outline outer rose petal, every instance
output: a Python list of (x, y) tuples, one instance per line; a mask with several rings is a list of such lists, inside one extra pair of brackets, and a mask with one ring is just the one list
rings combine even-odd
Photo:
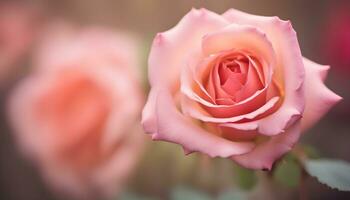
[(144, 130), (148, 133), (156, 133), (157, 131), (157, 125), (156, 110), (157, 96), (158, 90), (154, 88), (152, 88), (149, 93), (148, 97), (147, 102), (142, 112), (142, 119), (141, 123), (143, 126)]
[(191, 53), (193, 51), (201, 48), (202, 37), (206, 34), (228, 25), (228, 22), (223, 17), (212, 12), (204, 9), (199, 10), (193, 9), (173, 28), (163, 33), (159, 33), (154, 40), (149, 57), (149, 80), (152, 87), (165, 85), (173, 87), (179, 79), (181, 70), (186, 63), (187, 58)]
[(250, 151), (254, 148), (254, 144), (246, 142), (233, 142), (220, 137), (208, 132), (189, 121), (181, 114), (177, 110), (171, 96), (167, 90), (160, 90), (157, 96), (156, 110), (157, 114), (157, 132), (152, 134), (152, 138), (155, 140), (163, 140), (176, 143), (182, 145), (186, 153), (197, 152), (201, 152), (207, 154), (212, 157), (229, 157), (246, 153)]
[(323, 66), (304, 58), (304, 63), (306, 75), (305, 78), (305, 94), (306, 102), (305, 109), (302, 121), (302, 129), (304, 130), (309, 128), (315, 123), (333, 106), (342, 99), (342, 98), (333, 92), (325, 86), (324, 81), (326, 77), (329, 66)]
[(304, 109), (304, 94), (303, 89), (304, 73), (304, 69), (302, 57), (296, 34), (291, 25), (290, 22), (283, 21), (276, 17), (267, 17), (248, 14), (234, 9), (231, 9), (222, 15), (231, 22), (244, 25), (251, 25), (260, 29), (266, 33), (267, 37), (271, 42), (275, 51), (277, 60), (277, 67), (275, 73), (275, 77), (279, 84), (283, 84), (285, 94), (284, 95), (284, 100), (280, 108), (276, 112), (265, 118), (249, 124), (250, 127), (258, 127), (259, 133), (266, 135), (276, 135), (282, 133), (288, 124), (290, 124), (292, 117), (297, 114), (301, 114)]
[(241, 165), (247, 168), (254, 169), (262, 169), (271, 170), (273, 164), (275, 160), (276, 160), (292, 149), (292, 148), (299, 138), (301, 133), (300, 120), (299, 120), (282, 134), (276, 136), (272, 136), (269, 140), (261, 144), (258, 144), (254, 150), (246, 154), (237, 156), (233, 156), (232, 159)]

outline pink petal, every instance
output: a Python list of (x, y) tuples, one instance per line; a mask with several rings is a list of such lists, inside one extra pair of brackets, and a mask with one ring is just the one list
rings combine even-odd
[(270, 64), (274, 66), (275, 53), (271, 43), (262, 31), (254, 27), (248, 25), (244, 25), (230, 24), (230, 25), (218, 31), (209, 34), (204, 37), (202, 43), (202, 48), (204, 55), (209, 55), (217, 53), (234, 49), (239, 50), (248, 50), (250, 54), (262, 56), (260, 57), (264, 59)]
[(144, 130), (148, 133), (156, 133), (157, 131), (157, 124), (156, 111), (156, 107), (157, 93), (158, 93), (157, 89), (152, 88), (149, 93), (148, 97), (147, 102), (142, 112), (142, 118), (141, 123), (143, 126)]
[(162, 90), (157, 95), (157, 105), (156, 103), (157, 121), (158, 129), (156, 133), (153, 133), (152, 138), (155, 140), (162, 140), (175, 143), (182, 145), (186, 152), (201, 152), (207, 154), (212, 157), (229, 157), (233, 155), (240, 155), (249, 152), (255, 146), (254, 143), (244, 142), (233, 142), (222, 138), (206, 131), (198, 126), (193, 122), (183, 116), (177, 109), (168, 91)]
[(227, 127), (220, 127), (220, 132), (222, 137), (228, 139), (232, 141), (253, 141), (258, 135), (259, 134), (255, 131), (248, 131), (236, 129), (231, 128)]
[(232, 105), (228, 104), (229, 105), (219, 105), (213, 106), (209, 105), (203, 105), (206, 109), (213, 117), (220, 118), (227, 118), (241, 115), (246, 114), (250, 112), (252, 112), (262, 106), (266, 103), (266, 88), (263, 89), (258, 91), (248, 98), (240, 102), (236, 103)]
[(271, 170), (273, 163), (279, 158), (292, 149), (292, 148), (299, 138), (301, 133), (300, 121), (298, 121), (285, 132), (276, 136), (271, 137), (265, 142), (256, 146), (252, 151), (246, 154), (231, 157), (232, 159), (244, 167), (252, 169), (256, 169)]
[(251, 96), (257, 91), (263, 89), (263, 87), (264, 87), (260, 81), (259, 77), (258, 76), (258, 72), (250, 65), (250, 66), (248, 69), (247, 77), (247, 81), (240, 91), (235, 94), (236, 96), (236, 101), (240, 102), (241, 101)]
[(239, 78), (240, 78), (240, 74), (235, 75), (226, 75), (229, 76), (226, 80), (224, 84), (222, 85), (222, 89), (226, 91), (229, 94), (236, 94), (236, 92), (242, 88), (242, 84)]
[(250, 25), (258, 28), (265, 33), (270, 42), (271, 42), (276, 54), (277, 63), (274, 74), (275, 81), (282, 85), (285, 93), (283, 102), (280, 108), (276, 112), (269, 116), (256, 122), (251, 122), (255, 125), (250, 125), (251, 127), (258, 126), (260, 134), (271, 135), (276, 135), (282, 132), (286, 127), (286, 125), (292, 121), (291, 119), (293, 115), (301, 114), (304, 109), (304, 95), (303, 91), (304, 73), (304, 67), (301, 53), (296, 34), (289, 21), (283, 21), (276, 17), (267, 17), (248, 14), (234, 9), (231, 9), (222, 15), (233, 23), (245, 25)]
[[(292, 108), (287, 108), (289, 109), (285, 109), (281, 118), (274, 118), (272, 117), (276, 117), (274, 113), (263, 118), (254, 121), (246, 122), (241, 122), (243, 123), (237, 122), (221, 124), (221, 126), (224, 126), (233, 128), (241, 130), (255, 130), (259, 133), (263, 135), (271, 136), (280, 134), (284, 132), (288, 127), (289, 126), (296, 122), (296, 117), (294, 116), (299, 116), (299, 118), (302, 114), (297, 110)], [(281, 132), (274, 132), (277, 130), (281, 130)]]
[[(215, 65), (211, 70), (209, 79), (208, 83), (209, 87), (211, 84), (214, 89), (216, 95), (216, 99), (225, 99), (225, 98), (229, 99), (233, 99), (233, 95), (225, 91), (221, 86), (219, 72), (218, 74), (219, 68), (219, 63), (217, 63), (221, 61), (217, 60), (219, 61), (216, 61)], [(227, 105), (231, 105), (233, 104), (229, 104)]]
[[(212, 71), (209, 66), (211, 64), (210, 61), (213, 61), (215, 56), (210, 56), (212, 57), (206, 58), (203, 60), (207, 62), (204, 62), (199, 65), (199, 67), (193, 67), (196, 65), (189, 66), (192, 70), (193, 75), (195, 82), (196, 80), (197, 85), (199, 85), (206, 94), (210, 97), (212, 104), (216, 104), (216, 96), (215, 87), (213, 81), (212, 76), (210, 75)], [(197, 71), (201, 70), (204, 70), (206, 68), (207, 73), (200, 73)], [(207, 79), (207, 83), (205, 85), (205, 79)]]
[[(199, 102), (204, 105), (212, 106), (216, 106), (215, 105), (213, 101), (213, 96), (215, 99), (215, 95), (214, 88), (212, 90), (214, 91), (209, 90), (205, 90), (201, 84), (196, 76), (197, 71), (195, 72), (193, 67), (185, 67), (182, 69), (181, 76), (181, 92), (188, 96), (192, 99)], [(206, 96), (201, 97), (203, 96), (192, 90), (194, 85), (201, 87), (202, 95), (204, 92)]]
[[(211, 87), (207, 88), (202, 84), (206, 81), (204, 77), (209, 77), (210, 67), (207, 66), (213, 61), (213, 57), (203, 58), (201, 54), (202, 53), (198, 53), (201, 55), (193, 56), (191, 57), (189, 63), (187, 67), (185, 67), (182, 73), (190, 73), (185, 75), (187, 76), (181, 78), (187, 78), (189, 79), (188, 83), (192, 83), (192, 89), (190, 84), (185, 86), (186, 87), (190, 87), (189, 89), (192, 90), (196, 91), (200, 97), (213, 104), (215, 104), (215, 98), (216, 98), (214, 90), (215, 89)], [(182, 80), (181, 85), (183, 81), (184, 83), (184, 80)]]
[[(275, 53), (270, 42), (266, 37), (264, 33), (257, 29), (251, 26), (232, 24), (223, 29), (207, 35), (203, 38), (202, 45), (203, 53), (206, 55), (211, 55), (222, 52), (228, 51), (234, 49), (248, 51), (250, 54), (257, 55), (262, 59), (266, 61), (267, 65), (263, 68), (270, 70), (268, 73), (271, 77), (273, 68), (275, 64)], [(243, 91), (238, 93), (238, 99), (235, 101), (238, 102), (252, 95), (255, 91), (259, 90), (255, 87), (258, 83), (253, 80), (259, 80), (248, 76), (248, 84)], [(227, 98), (230, 96), (224, 92), (219, 88), (217, 77), (213, 77), (214, 80), (217, 80), (215, 85), (220, 98)], [(260, 79), (261, 75), (258, 71)], [(215, 72), (214, 76), (218, 76)], [(247, 75), (253, 75), (251, 73)]]
[(226, 26), (228, 23), (223, 17), (212, 12), (204, 9), (197, 10), (193, 9), (173, 28), (157, 35), (153, 42), (149, 58), (149, 78), (151, 86), (162, 85), (173, 87), (179, 80), (180, 72), (185, 65), (188, 57), (194, 51), (201, 48), (201, 40), (204, 35), (208, 33)]
[[(220, 80), (222, 81), (221, 84), (225, 84), (227, 80), (231, 78), (232, 79), (236, 82), (241, 84), (245, 82), (245, 78), (243, 74), (244, 73), (240, 73), (232, 72), (226, 65), (225, 63), (225, 66), (220, 68), (219, 71)], [(241, 66), (240, 65), (236, 63), (236, 61), (235, 60), (235, 64), (239, 66)]]
[(220, 105), (233, 105), (235, 102), (231, 99), (233, 98), (218, 98), (220, 99), (216, 99), (217, 104)]
[(273, 73), (273, 69), (267, 67), (268, 65), (265, 60), (261, 59), (259, 61), (263, 63), (259, 63), (256, 58), (249, 56), (248, 57), (250, 65), (250, 66), (254, 68), (258, 74), (260, 82), (265, 85), (270, 84), (272, 77)]
[(205, 122), (220, 123), (229, 123), (238, 122), (242, 120), (246, 119), (250, 120), (262, 115), (272, 109), (273, 109), (280, 99), (281, 98), (277, 97), (272, 98), (262, 106), (246, 114), (244, 114), (232, 117), (225, 117), (219, 118), (211, 116), (211, 115), (202, 108), (195, 102), (186, 97), (183, 97), (182, 102), (182, 107), (185, 113), (186, 113), (192, 117), (200, 120)]
[[(199, 71), (200, 73), (204, 71), (202, 63), (199, 68), (193, 68), (187, 67), (183, 68), (181, 75), (181, 92), (189, 98), (201, 104), (206, 107), (208, 111), (216, 117), (231, 117), (251, 112), (260, 107), (266, 103), (266, 98), (267, 86), (261, 90), (258, 91), (250, 97), (240, 102), (233, 105), (216, 105), (211, 102), (200, 96), (194, 92), (192, 88), (193, 82), (193, 76), (197, 79), (194, 73)], [(209, 87), (208, 94), (212, 96), (214, 92), (214, 88), (210, 89)], [(213, 56), (209, 56), (210, 60), (204, 63), (210, 63), (214, 59)], [(195, 82), (198, 84), (198, 81)], [(196, 71), (193, 70), (196, 69)]]
[(304, 57), (304, 62), (306, 75), (305, 80), (305, 94), (306, 102), (305, 109), (302, 121), (302, 129), (305, 130), (309, 128), (313, 125), (324, 115), (328, 112), (328, 110), (341, 100), (342, 98), (333, 92), (325, 86), (324, 81), (326, 77), (329, 66), (320, 65), (309, 60)]

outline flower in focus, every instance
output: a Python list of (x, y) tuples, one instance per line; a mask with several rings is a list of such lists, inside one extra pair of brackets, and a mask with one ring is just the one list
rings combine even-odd
[(205, 153), (212, 157), (227, 157), (248, 168), (257, 169), (271, 169), (273, 162), (290, 150), (300, 137), (301, 132), (313, 125), (320, 118), (341, 98), (326, 87), (323, 82), (326, 77), (329, 67), (320, 65), (302, 57), (296, 34), (289, 21), (284, 21), (276, 17), (256, 16), (232, 9), (221, 15), (212, 12), (204, 9), (197, 10), (193, 9), (173, 28), (165, 32), (158, 34), (154, 40), (149, 57), (149, 78), (151, 89), (146, 106), (143, 111), (142, 122), (145, 130), (152, 134), (152, 139), (173, 142), (182, 145), (186, 153), (197, 152)]
[(132, 38), (101, 28), (89, 28), (78, 31), (61, 26), (57, 26), (47, 33), (38, 52), (33, 72), (20, 83), (13, 93), (9, 101), (9, 108), (10, 118), (20, 146), (24, 153), (31, 159), (35, 161), (42, 170), (44, 177), (51, 184), (55, 190), (84, 199), (94, 198), (98, 196), (110, 196), (120, 189), (136, 163), (143, 147), (143, 137), (140, 133), (141, 129), (137, 122), (143, 103), (143, 95), (139, 80), (136, 52), (136, 45)]
[(7, 81), (9, 75), (14, 72), (18, 63), (27, 52), (38, 31), (39, 24), (39, 11), (35, 8), (28, 5), (12, 2), (0, 2), (0, 81), (0, 85)]

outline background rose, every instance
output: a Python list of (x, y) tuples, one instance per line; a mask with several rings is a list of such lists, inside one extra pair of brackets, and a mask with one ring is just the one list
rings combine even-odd
[(29, 48), (36, 36), (40, 27), (40, 14), (39, 9), (31, 5), (28, 5), (24, 3), (14, 2), (0, 2), (0, 85), (2, 85), (9, 80), (10, 75), (16, 71), (17, 67), (25, 54), (28, 53)]
[(276, 17), (267, 17), (251, 15), (232, 9), (220, 16), (204, 9), (194, 10), (189, 13), (173, 28), (168, 31), (158, 34), (154, 40), (149, 59), (149, 78), (151, 89), (148, 100), (143, 112), (143, 124), (146, 131), (152, 133), (152, 139), (174, 142), (182, 145), (186, 153), (197, 151), (208, 154), (213, 157), (229, 157), (245, 167), (256, 169), (271, 169), (273, 162), (282, 155), (291, 149), (298, 139), (301, 132), (312, 125), (336, 103), (341, 98), (324, 86), (323, 82), (326, 77), (329, 67), (319, 65), (302, 57), (296, 35), (289, 21), (283, 21)]
[(119, 33), (97, 27), (87, 28), (80, 31), (61, 23), (52, 27), (44, 38), (37, 55), (33, 72), (20, 83), (13, 93), (9, 101), (9, 108), (10, 118), (22, 151), (30, 158), (36, 161), (43, 172), (44, 176), (55, 189), (75, 195), (83, 199), (94, 198), (100, 195), (110, 196), (118, 191), (133, 168), (143, 146), (142, 133), (140, 136), (140, 128), (136, 124), (143, 101), (142, 91), (138, 80), (136, 58), (137, 60), (135, 42)]

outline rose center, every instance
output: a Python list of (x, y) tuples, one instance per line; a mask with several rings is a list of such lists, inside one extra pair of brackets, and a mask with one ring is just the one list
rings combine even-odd
[(264, 77), (261, 64), (255, 57), (246, 53), (242, 52), (231, 52), (227, 54), (218, 55), (214, 62), (212, 63), (211, 68), (208, 79), (207, 78), (206, 88), (208, 92), (218, 105), (232, 105), (241, 101), (253, 95), (256, 91), (261, 90), (264, 86)]

